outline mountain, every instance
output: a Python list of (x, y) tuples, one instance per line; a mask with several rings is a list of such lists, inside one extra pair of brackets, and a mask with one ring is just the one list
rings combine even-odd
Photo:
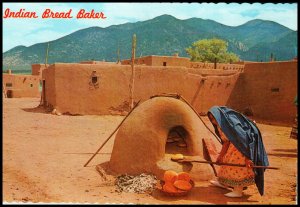
[[(229, 51), (236, 53), (243, 60), (269, 60), (270, 54), (273, 53), (277, 60), (289, 60), (297, 56), (297, 31), (294, 31), (275, 22), (262, 20), (252, 20), (242, 25), (234, 27), (221, 24), (212, 20), (207, 20), (199, 18), (192, 18), (185, 20), (181, 20), (169, 15), (164, 15), (145, 21), (110, 26), (106, 28), (92, 27), (80, 30), (58, 39), (49, 42), (49, 46), (48, 63), (61, 62), (77, 62), (85, 60), (96, 60), (117, 61), (117, 49), (120, 48), (120, 59), (128, 59), (131, 55), (131, 43), (132, 35), (136, 33), (137, 39), (136, 57), (150, 55), (172, 55), (177, 51), (181, 56), (188, 57), (185, 49), (195, 41), (206, 38), (219, 38), (227, 41)], [(3, 69), (11, 68), (12, 70), (24, 69), (30, 70), (32, 63), (44, 63), (46, 51), (48, 43), (39, 43), (28, 47), (22, 46), (18, 46), (4, 53), (3, 54)]]
[(293, 31), (292, 31), (287, 34), (274, 42), (272, 44), (264, 42), (259, 43), (252, 47), (247, 51), (242, 54), (243, 57), (248, 60), (253, 61), (266, 61), (270, 60), (271, 56), (271, 52), (276, 60), (289, 60), (293, 57), (297, 56), (297, 32)]

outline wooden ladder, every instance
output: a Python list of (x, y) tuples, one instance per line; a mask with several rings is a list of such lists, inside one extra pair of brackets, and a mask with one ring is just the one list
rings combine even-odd
[(7, 97), (6, 88), (4, 82), (3, 84), (3, 92), (6, 99)]

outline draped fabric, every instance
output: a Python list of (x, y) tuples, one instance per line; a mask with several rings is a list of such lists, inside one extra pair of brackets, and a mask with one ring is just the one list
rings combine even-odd
[[(269, 166), (268, 158), (263, 143), (262, 137), (260, 131), (256, 125), (256, 124), (242, 114), (224, 106), (214, 106), (209, 110), (208, 114), (210, 113), (216, 120), (221, 129), (226, 136), (233, 145), (246, 157), (254, 163), (254, 165), (263, 166)], [(261, 196), (264, 194), (264, 168), (253, 168), (255, 175), (255, 183)], [(216, 126), (214, 126), (216, 131), (217, 132)]]

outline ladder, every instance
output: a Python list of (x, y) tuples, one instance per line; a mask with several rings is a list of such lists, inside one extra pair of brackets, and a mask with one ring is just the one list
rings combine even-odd
[(3, 84), (3, 93), (5, 98), (7, 98), (6, 88), (4, 82)]

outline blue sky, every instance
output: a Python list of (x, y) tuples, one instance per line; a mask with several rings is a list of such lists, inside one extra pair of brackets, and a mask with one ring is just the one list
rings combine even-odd
[[(147, 20), (163, 14), (169, 14), (179, 19), (186, 19), (194, 17), (205, 19), (210, 19), (229, 26), (237, 26), (245, 23), (253, 19), (271, 20), (283, 25), (293, 30), (297, 30), (297, 3), (289, 4), (277, 4), (269, 3), (265, 4), (257, 3), (252, 4), (246, 3), (241, 4), (235, 3), (226, 4), (222, 3), (215, 4), (213, 3), (3, 3), (3, 14), (6, 8), (16, 12), (21, 9), (25, 9), (25, 11), (36, 12), (39, 18), (33, 19), (7, 18), (3, 18), (3, 52), (19, 45), (30, 46), (37, 43), (51, 41), (59, 38), (81, 29), (93, 26), (106, 27), (130, 22), (134, 22)], [(72, 9), (72, 19), (41, 19), (43, 11), (48, 8), (57, 12), (66, 12)], [(81, 9), (85, 9), (88, 13), (93, 9), (97, 12), (103, 12), (107, 18), (105, 19), (76, 19), (76, 14)]]

